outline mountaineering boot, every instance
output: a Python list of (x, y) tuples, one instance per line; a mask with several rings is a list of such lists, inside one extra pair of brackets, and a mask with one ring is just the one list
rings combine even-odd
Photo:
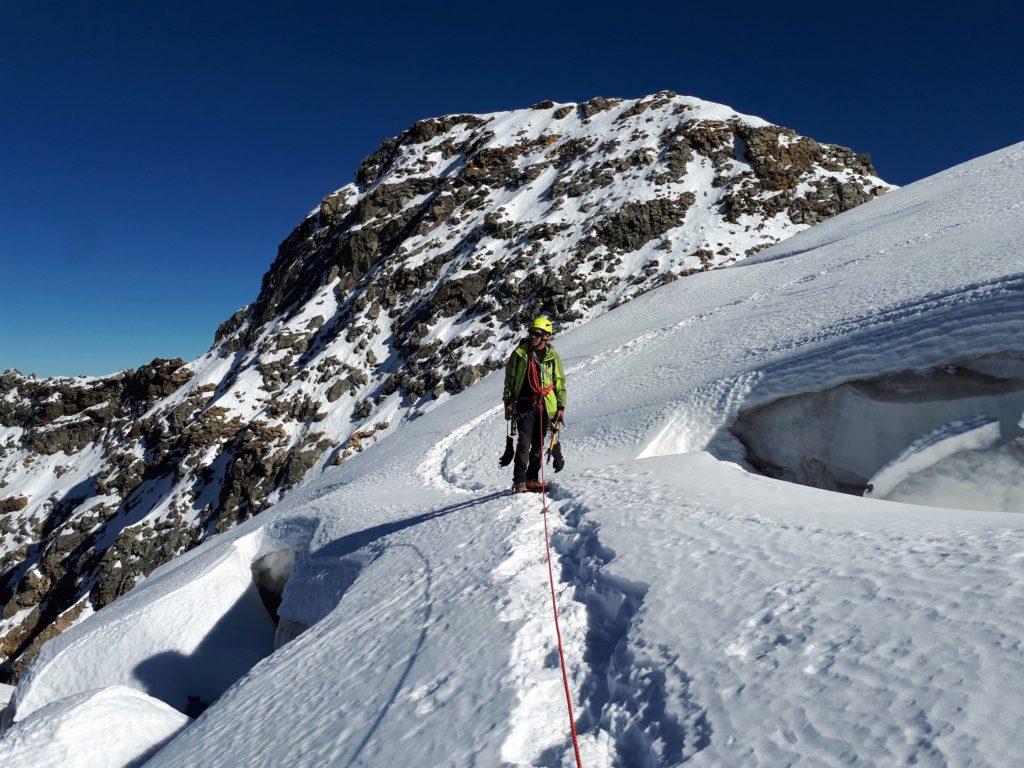
[(527, 483), (523, 482), (513, 483), (512, 490), (515, 493), (524, 493), (528, 491)]
[(525, 490), (529, 492), (539, 493), (547, 489), (546, 488), (545, 484), (535, 480), (533, 481), (526, 481), (525, 486)]

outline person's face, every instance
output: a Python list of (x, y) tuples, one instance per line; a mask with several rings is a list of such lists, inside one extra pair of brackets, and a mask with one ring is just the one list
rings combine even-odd
[(549, 335), (540, 329), (533, 328), (530, 333), (531, 347), (535, 350), (541, 350), (545, 348)]

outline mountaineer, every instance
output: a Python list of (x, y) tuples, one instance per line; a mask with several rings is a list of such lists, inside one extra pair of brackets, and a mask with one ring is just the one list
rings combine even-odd
[(548, 342), (553, 332), (553, 324), (549, 318), (540, 315), (532, 322), (529, 335), (511, 354), (506, 365), (504, 392), (503, 396), (505, 419), (513, 422), (519, 436), (514, 455), (513, 490), (519, 492), (543, 490), (538, 478), (541, 467), (543, 438), (550, 427), (553, 433), (551, 452), (554, 458), (556, 471), (560, 471), (564, 463), (556, 433), (562, 422), (566, 400), (565, 376), (561, 359)]

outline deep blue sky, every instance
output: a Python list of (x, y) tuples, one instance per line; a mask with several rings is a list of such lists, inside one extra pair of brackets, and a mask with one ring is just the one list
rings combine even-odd
[(319, 3), (23, 2), (0, 1), (0, 366), (47, 374), (106, 373), (160, 357), (193, 357), (209, 347), (217, 323), (254, 298), (278, 244), (323, 195), (350, 181), (357, 163), (381, 141), (421, 117), (452, 112), (479, 112), (525, 106), (546, 98), (574, 102), (597, 95), (634, 97), (665, 88), (730, 105), (817, 138), (870, 152), (883, 178), (901, 185), (1024, 138), (1022, 13), (1017, 2), (933, 3), (665, 3), (587, 2)]

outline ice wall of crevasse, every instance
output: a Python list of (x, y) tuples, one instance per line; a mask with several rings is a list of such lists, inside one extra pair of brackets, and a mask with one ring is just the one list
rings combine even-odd
[(163, 360), (110, 376), (42, 379), (6, 371), (0, 381), (0, 679), (15, 679), (44, 641), (118, 598), (161, 563), (270, 506), (311, 472), (346, 461), (500, 366), (532, 314), (547, 311), (564, 331), (667, 282), (729, 264), (888, 191), (866, 155), (811, 139), (721, 105), (663, 91), (640, 99), (595, 99), (579, 104), (539, 103), (530, 108), (482, 115), (453, 115), (419, 121), (364, 159), (353, 182), (326, 196), (282, 243), (255, 300), (218, 327), (212, 349), (195, 361)]
[[(1024, 358), (1012, 355), (989, 355), (976, 360), (956, 361), (944, 366), (869, 379), (849, 381), (829, 389), (785, 397), (739, 413), (731, 430), (745, 445), (748, 463), (766, 475), (821, 488), (943, 506), (1018, 511), (1012, 487), (1020, 484), (1015, 476), (1024, 401)], [(974, 487), (960, 479), (977, 472)]]
[(970, 450), (986, 451), (1000, 443), (1002, 430), (999, 421), (987, 413), (981, 413), (975, 416), (955, 419), (917, 439), (871, 476), (863, 495), (876, 498), (888, 498), (895, 488), (913, 475), (919, 473), (957, 453)]
[(251, 567), (254, 583), (263, 603), (275, 624), (279, 624), (280, 618), (278, 612), (282, 600), (285, 587), (295, 565), (296, 557), (295, 551), (288, 547), (284, 547), (270, 552), (254, 561)]
[(968, 449), (954, 453), (908, 477), (883, 497), (894, 501), (973, 510), (994, 510), (1019, 513), (1024, 511), (1024, 440), (1017, 439), (986, 449)]

